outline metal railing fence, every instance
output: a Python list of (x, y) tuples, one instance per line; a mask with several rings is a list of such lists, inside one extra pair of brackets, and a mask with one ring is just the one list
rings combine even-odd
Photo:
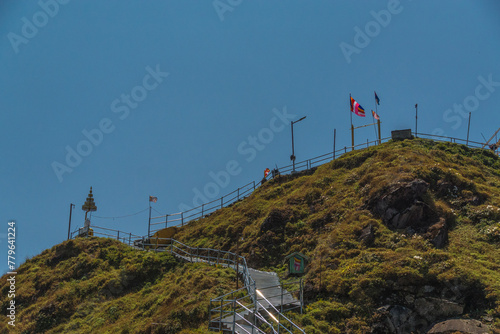
[(142, 238), (143, 237), (135, 234), (113, 229), (106, 228), (98, 226), (90, 226), (89, 230), (84, 227), (78, 228), (70, 234), (70, 238), (73, 239), (79, 237), (97, 236), (110, 238), (118, 240), (130, 246), (134, 245), (133, 244), (134, 240)]
[[(283, 313), (300, 309), (302, 313), (303, 298), (302, 293), (303, 291), (302, 280), (275, 286), (271, 286), (255, 290), (255, 296), (247, 295), (236, 297), (238, 290), (217, 298), (210, 300), (209, 313), (209, 330), (218, 331), (230, 331), (234, 333), (306, 333)], [(265, 298), (263, 293), (267, 290), (273, 290), (277, 288), (280, 290), (280, 294), (269, 294)], [(284, 303), (284, 299), (288, 296), (295, 296), (297, 302), (292, 301), (288, 298), (289, 304)], [(269, 300), (274, 299), (276, 304), (276, 298), (278, 298), (279, 304), (278, 308)], [(249, 326), (252, 331), (248, 331)], [(286, 288), (289, 286), (293, 288)]]
[[(262, 184), (262, 180), (258, 182), (253, 181), (243, 186), (238, 188), (232, 192), (221, 197), (186, 211), (158, 216), (151, 218), (151, 234), (166, 227), (177, 226), (183, 226), (189, 222), (198, 220), (209, 215), (217, 210), (230, 205), (249, 196), (256, 189)], [(346, 153), (350, 151), (367, 147), (378, 145), (379, 140), (367, 141), (368, 142), (351, 146), (347, 146), (328, 153), (295, 163), (295, 171), (292, 164), (277, 168), (280, 174), (289, 174), (295, 172), (299, 172), (315, 168), (322, 164), (336, 159)], [(421, 136), (438, 141), (460, 143), (472, 148), (482, 148), (483, 143), (452, 137), (443, 136), (421, 133), (413, 133), (416, 137)], [(392, 139), (390, 137), (384, 137), (379, 142), (386, 142)], [(269, 174), (266, 180), (272, 178), (271, 174)]]

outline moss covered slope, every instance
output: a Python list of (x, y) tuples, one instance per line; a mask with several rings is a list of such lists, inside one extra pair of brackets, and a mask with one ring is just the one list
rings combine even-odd
[[(417, 333), (424, 333), (433, 323), (453, 317), (478, 319), (490, 325), (494, 333), (499, 333), (500, 321), (500, 159), (488, 151), (469, 149), (460, 145), (418, 139), (388, 143), (349, 153), (314, 170), (268, 181), (246, 199), (182, 228), (175, 238), (191, 245), (235, 251), (245, 256), (252, 268), (276, 271), (286, 280), (284, 257), (297, 250), (311, 257), (305, 280), (306, 313), (289, 315), (309, 333), (390, 333), (388, 322)], [(234, 289), (234, 272), (204, 265), (179, 263), (170, 255), (135, 251), (112, 240), (92, 238), (65, 242), (29, 260), (19, 268), (17, 279), (18, 331), (28, 333), (117, 333), (156, 332), (177, 333), (206, 332), (209, 299)], [(6, 309), (8, 285), (2, 280), (2, 308)], [(407, 320), (404, 324), (396, 324), (395, 311)]]
[[(70, 240), (58, 245), (27, 261), (18, 268), (16, 286), (17, 290), (15, 299), (17, 307), (15, 332), (20, 333), (143, 333), (147, 332), (160, 333), (202, 333), (206, 332), (209, 300), (234, 289), (234, 272), (201, 264), (186, 264), (178, 261), (168, 253), (160, 253), (137, 251), (115, 240), (98, 238)], [(7, 297), (8, 285), (2, 278), (2, 309), (6, 310), (8, 301)], [(9, 326), (5, 324), (4, 329), (6, 333)]]
[[(458, 304), (463, 309), (450, 315), (491, 319), (499, 326), (500, 306), (500, 178), (500, 159), (488, 151), (470, 149), (461, 145), (418, 139), (387, 143), (347, 154), (310, 172), (268, 181), (248, 198), (184, 228), (176, 238), (193, 245), (217, 247), (238, 252), (247, 257), (250, 265), (256, 268), (269, 268), (284, 274), (283, 257), (297, 250), (313, 258), (306, 276), (306, 295), (309, 312), (298, 319), (309, 333), (364, 333), (374, 330), (382, 315), (376, 310), (385, 305), (400, 305), (410, 310), (436, 297)], [(438, 312), (435, 317), (418, 315), (422, 329), (447, 316)], [(436, 234), (441, 232), (441, 249), (435, 246)], [(389, 219), (390, 210), (399, 211), (400, 215)], [(423, 191), (412, 190), (415, 185), (423, 185)], [(361, 236), (368, 229), (369, 238)]]

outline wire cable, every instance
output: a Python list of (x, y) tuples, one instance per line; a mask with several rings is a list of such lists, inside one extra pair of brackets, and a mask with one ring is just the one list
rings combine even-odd
[(117, 219), (124, 218), (137, 215), (148, 210), (150, 208), (146, 208), (146, 209), (140, 211), (132, 214), (121, 216), (109, 217), (99, 216), (93, 215), (93, 217), (103, 219)]
[(164, 216), (166, 215), (158, 211), (154, 208), (152, 206), (152, 210), (153, 210), (157, 213), (163, 216)]

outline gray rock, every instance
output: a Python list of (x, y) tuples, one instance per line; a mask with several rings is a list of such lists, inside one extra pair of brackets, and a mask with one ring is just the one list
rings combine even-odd
[(387, 305), (378, 309), (377, 312), (383, 319), (382, 323), (378, 324), (378, 331), (381, 332), (381, 327), (385, 328), (386, 332), (393, 334), (408, 334), (414, 332), (419, 332), (423, 329), (428, 327), (428, 322), (410, 309), (399, 305)]
[(437, 248), (443, 248), (448, 240), (448, 230), (447, 225), (444, 218), (440, 218), (439, 222), (429, 227), (427, 233), (425, 234), (425, 238), (430, 240), (433, 245)]
[(366, 246), (367, 244), (368, 246), (373, 244), (375, 238), (375, 234), (374, 229), (372, 224), (370, 224), (362, 230), (359, 239), (359, 241), (363, 242)]
[(414, 304), (415, 310), (419, 315), (431, 321), (441, 318), (445, 318), (449, 317), (456, 316), (463, 314), (464, 306), (454, 302), (448, 300), (437, 298), (429, 298), (420, 298), (416, 299)]
[(426, 333), (431, 334), (444, 334), (456, 332), (472, 334), (489, 334), (489, 327), (477, 320), (471, 319), (450, 319), (436, 324)]

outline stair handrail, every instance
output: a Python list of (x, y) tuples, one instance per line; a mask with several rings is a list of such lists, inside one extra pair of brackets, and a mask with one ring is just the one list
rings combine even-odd
[[(276, 308), (257, 288), (256, 292), (273, 308), (278, 315), (286, 320), (297, 329), (302, 333), (305, 334), (305, 332), (299, 327), (294, 323), (278, 310)], [(286, 328), (287, 327), (282, 326), (288, 333), (293, 334), (291, 331)], [(279, 327), (281, 324), (278, 320), (277, 322)], [(271, 316), (271, 313), (265, 308), (265, 309)], [(262, 307), (262, 305), (259, 301), (259, 305), (261, 305)]]
[[(243, 305), (238, 301), (235, 302), (238, 304), (247, 311), (248, 311), (258, 318), (260, 320), (265, 323), (271, 327), (274, 333), (276, 333), (276, 332), (273, 326), (257, 311), (253, 311), (249, 309)], [(256, 326), (246, 319), (237, 313), (235, 312), (239, 317), (245, 321), (252, 327), (265, 334), (265, 333)], [(250, 333), (249, 332), (242, 328), (244, 330), (248, 333)]]

